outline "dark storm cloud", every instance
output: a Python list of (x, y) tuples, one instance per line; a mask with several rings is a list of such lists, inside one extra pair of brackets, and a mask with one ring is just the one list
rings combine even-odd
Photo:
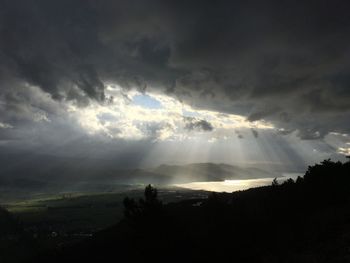
[(190, 131), (194, 130), (205, 131), (211, 131), (214, 129), (211, 123), (208, 122), (208, 121), (192, 117), (184, 117), (185, 125), (185, 129)]
[(98, 100), (104, 100), (104, 86), (98, 75), (95, 60), (103, 48), (98, 39), (96, 27), (96, 15), (94, 10), (88, 5), (75, 1), (55, 1), (51, 2), (43, 1), (1, 1), (0, 35), (1, 39), (0, 49), (2, 61), (0, 71), (17, 77), (19, 81), (25, 81), (33, 85), (37, 85), (57, 99), (72, 96), (75, 86), (80, 88), (85, 94), (76, 93), (75, 95), (92, 97)]
[[(297, 130), (302, 139), (321, 138), (330, 131), (349, 132), (350, 90), (349, 84), (350, 54), (350, 4), (346, 1), (315, 0), (307, 1), (208, 1), (98, 1), (72, 0), (54, 1), (34, 0), (28, 1), (0, 0), (0, 78), (1, 102), (17, 114), (35, 105), (22, 98), (18, 98), (17, 93), (25, 83), (39, 87), (57, 100), (74, 100), (83, 106), (91, 99), (106, 101), (105, 85), (110, 82), (116, 83), (125, 88), (137, 87), (142, 90), (149, 88), (162, 90), (196, 107), (245, 115), (251, 121), (266, 119), (289, 131)], [(6, 115), (0, 117), (12, 123), (8, 109)], [(53, 106), (46, 105), (40, 109), (45, 110)]]

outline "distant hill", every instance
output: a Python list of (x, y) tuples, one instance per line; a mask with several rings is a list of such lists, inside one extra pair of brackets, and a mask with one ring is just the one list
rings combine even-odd
[(238, 179), (252, 179), (272, 177), (280, 176), (276, 173), (271, 171), (266, 171), (258, 168), (250, 167), (244, 168), (227, 164), (205, 163), (192, 163), (194, 164), (182, 165), (162, 165), (152, 170), (152, 172), (165, 175), (171, 178), (176, 183), (200, 182), (211, 181), (218, 181)]
[(231, 179), (252, 179), (268, 177), (279, 177), (280, 173), (263, 169), (256, 167), (242, 167), (235, 165), (208, 163), (198, 163), (183, 165), (162, 165), (158, 167), (147, 169), (121, 169), (121, 164), (113, 160), (99, 159), (68, 158), (44, 155), (22, 155), (12, 156), (0, 156), (0, 188), (6, 188), (31, 189), (37, 191), (44, 191), (48, 189), (51, 191), (59, 191), (63, 189), (67, 191), (80, 191), (97, 189), (101, 190), (109, 188), (113, 185), (118, 184), (145, 184), (166, 185), (176, 183), (184, 183), (204, 181), (221, 181)]

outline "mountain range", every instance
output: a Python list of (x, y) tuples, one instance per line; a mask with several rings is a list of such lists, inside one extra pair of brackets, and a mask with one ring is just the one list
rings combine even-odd
[(2, 164), (0, 168), (0, 188), (38, 189), (53, 188), (71, 190), (82, 188), (104, 188), (108, 186), (122, 184), (128, 185), (133, 184), (146, 184), (165, 185), (194, 182), (220, 181), (238, 179), (251, 179), (281, 176), (281, 173), (257, 167), (242, 167), (238, 165), (232, 165), (220, 163), (196, 163), (181, 165), (162, 165), (152, 168), (120, 168), (120, 165), (112, 160), (98, 159), (65, 158), (53, 156), (49, 156), (21, 155), (16, 158), (5, 156), (0, 156), (0, 160)]

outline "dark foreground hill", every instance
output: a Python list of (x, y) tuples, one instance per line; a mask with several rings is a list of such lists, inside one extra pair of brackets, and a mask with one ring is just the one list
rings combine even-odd
[(303, 178), (299, 177), (296, 181), (290, 180), (280, 185), (275, 182), (270, 186), (229, 194), (212, 194), (208, 199), (187, 201), (164, 205), (157, 199), (156, 189), (147, 186), (144, 199), (138, 201), (128, 198), (124, 200), (125, 218), (115, 226), (98, 233), (93, 237), (77, 245), (37, 256), (30, 262), (270, 262), (350, 262), (350, 162), (343, 163), (326, 160), (320, 164), (310, 167)]
[(20, 223), (9, 213), (4, 209), (0, 207), (0, 262), (20, 262), (27, 259), (29, 255), (34, 255), (30, 252), (33, 251), (34, 245), (33, 240), (24, 232)]

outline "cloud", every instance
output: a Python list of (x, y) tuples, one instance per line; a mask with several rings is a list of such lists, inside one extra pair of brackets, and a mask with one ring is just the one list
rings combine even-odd
[[(188, 2), (151, 0), (147, 1), (97, 1), (67, 0), (48, 2), (43, 0), (23, 1), (1, 1), (0, 11), (0, 90), (2, 115), (0, 121), (18, 127), (25, 127), (29, 121), (46, 122), (61, 118), (73, 102), (77, 111), (100, 102), (102, 106), (113, 98), (108, 89), (108, 85), (117, 85), (127, 92), (135, 88), (142, 92), (148, 91), (168, 95), (179, 100), (195, 109), (243, 116), (248, 122), (265, 121), (284, 131), (296, 131), (301, 139), (315, 140), (324, 138), (329, 132), (350, 133), (350, 123), (349, 54), (350, 37), (348, 30), (350, 19), (348, 15), (349, 5), (348, 1), (255, 1), (248, 3), (244, 1), (202, 1), (200, 5), (192, 1)], [(154, 134), (167, 134), (175, 126), (166, 121), (161, 125), (132, 125), (128, 122), (116, 124), (106, 119), (102, 125), (94, 117), (86, 120), (84, 124), (113, 135), (125, 136), (129, 134), (143, 139), (143, 133)], [(205, 131), (212, 131), (216, 120), (203, 119), (187, 125), (189, 130), (195, 128)], [(134, 110), (134, 117), (142, 114)], [(82, 111), (81, 118), (86, 113), (88, 109)]]
[(350, 154), (350, 143), (348, 143), (347, 142), (346, 147), (339, 147), (338, 152), (345, 155), (349, 156)]
[(0, 129), (9, 129), (13, 128), (13, 126), (9, 124), (0, 122)]
[(194, 130), (205, 131), (211, 131), (215, 128), (212, 125), (212, 124), (205, 120), (199, 119), (192, 117), (184, 117), (185, 125), (185, 129), (189, 130), (190, 131)]

